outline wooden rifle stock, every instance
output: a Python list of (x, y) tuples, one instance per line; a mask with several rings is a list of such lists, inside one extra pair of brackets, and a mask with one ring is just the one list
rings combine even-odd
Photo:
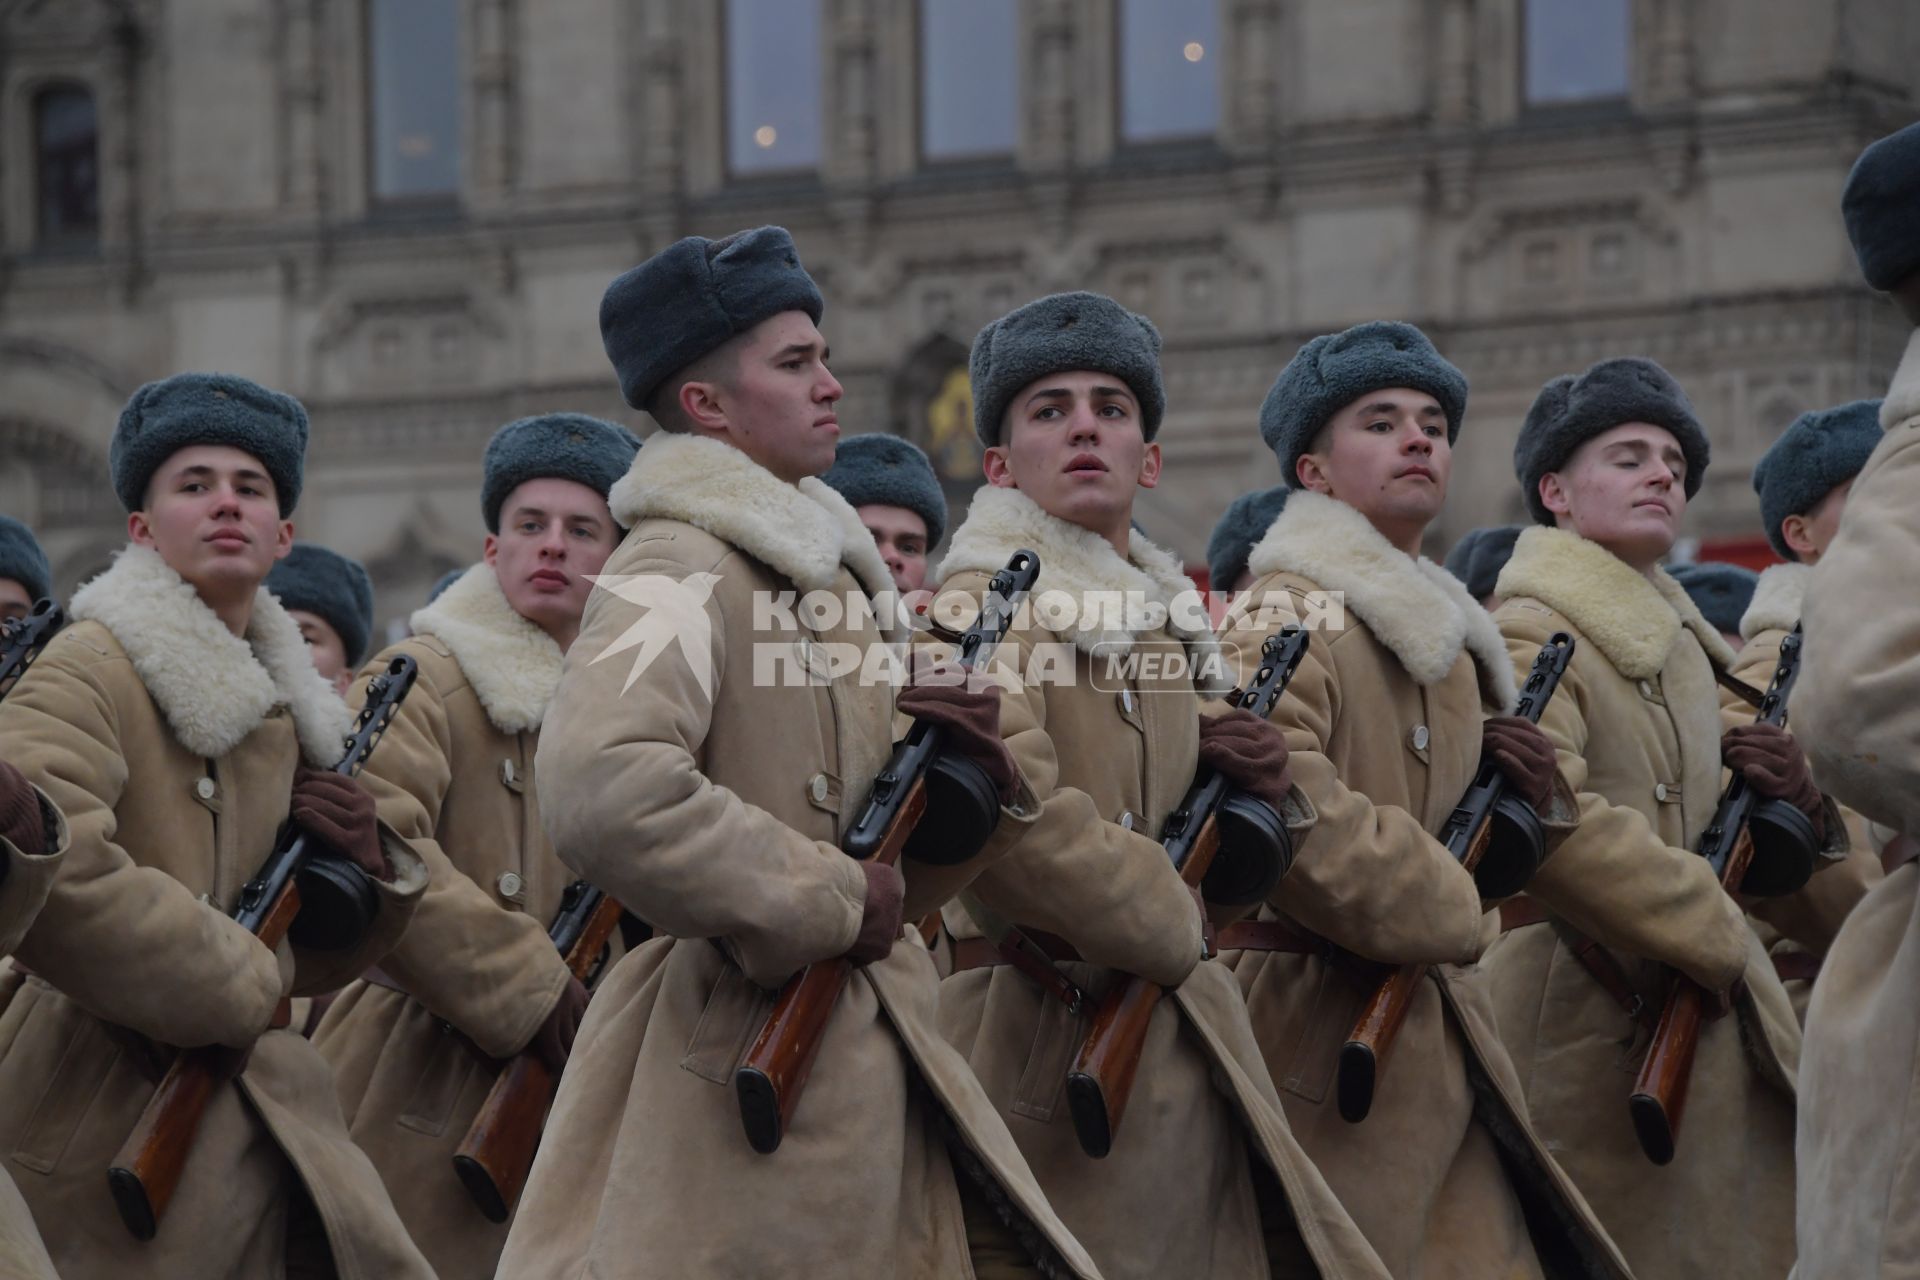
[[(1066, 1086), (1069, 1109), (1082, 1149), (1091, 1157), (1102, 1158), (1109, 1154), (1130, 1098), (1152, 1015), (1165, 988), (1134, 975), (1116, 972), (1096, 1009), (1088, 1032), (1069, 1071)], [(1217, 821), (1209, 817), (1196, 838), (1191, 854), (1179, 870), (1183, 884), (1197, 888), (1219, 849)]]
[[(759, 1034), (732, 1076), (742, 1122), (751, 1147), (762, 1154), (774, 1153), (785, 1135), (819, 1052), (827, 1024), (855, 968), (844, 956), (809, 964), (783, 987)], [(842, 842), (849, 855), (891, 865), (897, 863), (928, 807), (928, 776), (940, 757), (941, 737), (939, 725), (922, 720), (900, 741)], [(958, 667), (969, 674), (985, 665), (1011, 625), (1016, 606), (1037, 580), (1041, 562), (1033, 552), (1021, 549), (991, 579), (977, 620), (958, 640)]]
[[(175, 1058), (107, 1172), (109, 1188), (124, 1225), (137, 1240), (152, 1240), (178, 1186), (206, 1109), (217, 1087), (229, 1078), (238, 1055), (227, 1046), (213, 1045), (184, 1049)], [(291, 928), (302, 904), (297, 874), (308, 858), (306, 836), (290, 825), (256, 877), (244, 889), (233, 918), (253, 932), (268, 949), (276, 949)], [(350, 777), (358, 772), (418, 676), (415, 660), (401, 655), (369, 686), (366, 704), (346, 742), (346, 751), (334, 771)]]
[[(1361, 1123), (1370, 1112), (1379, 1078), (1429, 965), (1411, 964), (1398, 967), (1377, 985), (1362, 1008), (1338, 1058), (1336, 1094), (1340, 1114), (1350, 1123)], [(1492, 838), (1494, 810), (1506, 791), (1505, 777), (1491, 763), (1483, 762), (1460, 805), (1455, 808), (1441, 837), (1466, 871), (1473, 874), (1485, 856)], [(1571, 634), (1558, 631), (1538, 653), (1515, 707), (1515, 714), (1537, 725), (1570, 661), (1576, 644)]]
[[(530, 1047), (506, 1061), (453, 1158), (453, 1168), (481, 1213), (493, 1223), (505, 1222), (511, 1214), (529, 1175), (550, 1106), (558, 1088), (558, 1077)], [(574, 978), (585, 983), (620, 922), (622, 904), (601, 892), (586, 921), (563, 954), (568, 969)]]
[[(1644, 1153), (1658, 1166), (1673, 1161), (1706, 1005), (1715, 996), (1678, 972), (1672, 979), (1645, 1058), (1629, 1099), (1630, 1118)], [(1757, 798), (1745, 778), (1736, 773), (1724, 793), (1711, 822), (1701, 838), (1700, 851), (1714, 870), (1724, 891), (1733, 896), (1743, 881), (1755, 852), (1750, 824)], [(1802, 639), (1798, 625), (1782, 643), (1780, 660), (1754, 722), (1784, 726), (1789, 695), (1799, 673)]]
[[(1135, 975), (1116, 973), (1096, 1009), (1091, 1025), (1068, 1072), (1065, 1089), (1079, 1145), (1091, 1157), (1102, 1158), (1109, 1154), (1130, 1096), (1151, 1017), (1164, 989)], [(1163, 838), (1181, 882), (1197, 892), (1220, 847), (1219, 812), (1232, 790), (1222, 776), (1205, 770), (1167, 822)], [(1263, 643), (1259, 668), (1244, 690), (1232, 691), (1226, 701), (1266, 719), (1299, 666), (1309, 640), (1307, 631), (1290, 625)]]

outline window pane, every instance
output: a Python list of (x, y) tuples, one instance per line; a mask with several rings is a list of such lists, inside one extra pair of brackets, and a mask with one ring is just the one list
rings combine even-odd
[(1123, 137), (1133, 141), (1212, 134), (1217, 128), (1219, 115), (1218, 66), (1221, 58), (1217, 0), (1122, 0), (1120, 33)]
[(97, 237), (99, 227), (97, 144), (97, 120), (93, 95), (79, 87), (62, 87), (42, 91), (35, 100), (36, 180), (38, 233), (42, 240), (67, 240)]
[(373, 193), (377, 198), (392, 199), (455, 194), (460, 186), (461, 111), (459, 0), (371, 0), (369, 7), (372, 102)]
[(1628, 90), (1629, 0), (1528, 0), (1526, 11), (1526, 101), (1539, 104), (1625, 96)]
[(1012, 152), (1016, 148), (1018, 99), (1017, 78), (1019, 53), (1016, 0), (922, 0), (920, 31), (922, 94), (922, 151), (930, 159)]
[(812, 168), (820, 162), (821, 38), (821, 0), (728, 0), (726, 15), (729, 166), (734, 172), (749, 173)]

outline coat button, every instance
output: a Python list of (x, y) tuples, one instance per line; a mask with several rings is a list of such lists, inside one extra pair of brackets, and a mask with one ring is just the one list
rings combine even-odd
[(513, 763), (510, 759), (502, 759), (500, 766), (500, 772), (502, 783), (510, 787), (515, 783), (515, 771)]
[(1430, 733), (1428, 727), (1424, 725), (1416, 725), (1412, 732), (1411, 739), (1414, 750), (1426, 750), (1430, 739)]
[(523, 897), (524, 883), (522, 877), (517, 873), (509, 871), (501, 874), (497, 880), (497, 888), (502, 898), (519, 903)]
[(1130, 689), (1122, 688), (1119, 695), (1120, 701), (1124, 712), (1131, 714), (1133, 711), (1133, 701)]
[(214, 781), (209, 777), (203, 776), (195, 783), (195, 792), (201, 800), (209, 800), (213, 798), (216, 788)]
[(1119, 824), (1124, 830), (1131, 831), (1136, 830), (1137, 822), (1136, 816), (1130, 811), (1123, 811), (1119, 819)]
[(1647, 680), (1643, 679), (1638, 682), (1638, 689), (1642, 696), (1646, 698), (1651, 698), (1654, 692), (1652, 684)]
[(1660, 802), (1665, 802), (1668, 797), (1668, 789), (1665, 783), (1657, 783), (1654, 789), (1656, 800)]
[(813, 802), (817, 804), (824, 803), (828, 797), (829, 787), (828, 779), (824, 773), (816, 773), (808, 782), (808, 793)]

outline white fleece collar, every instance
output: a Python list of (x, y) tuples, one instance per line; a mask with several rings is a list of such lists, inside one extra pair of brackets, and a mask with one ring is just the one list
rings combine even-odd
[(74, 619), (98, 621), (115, 636), (180, 744), (205, 758), (221, 758), (240, 744), (278, 704), (291, 712), (304, 757), (316, 767), (331, 767), (339, 761), (354, 714), (314, 668), (308, 647), (292, 617), (264, 587), (257, 591), (245, 637), (235, 636), (186, 581), (152, 548), (130, 545), (120, 552), (109, 569), (79, 589), (68, 608)]
[(1605, 655), (1617, 672), (1630, 679), (1648, 679), (1662, 670), (1683, 625), (1693, 631), (1712, 663), (1724, 668), (1731, 665), (1735, 655), (1721, 635), (1705, 620), (1679, 583), (1661, 568), (1647, 578), (1602, 546), (1570, 531), (1537, 525), (1522, 532), (1495, 588), (1502, 598), (1533, 597), (1569, 618)]
[(1517, 691), (1506, 647), (1491, 616), (1450, 573), (1424, 556), (1415, 559), (1390, 543), (1357, 509), (1330, 496), (1298, 489), (1249, 553), (1247, 566), (1257, 580), (1281, 571), (1301, 575), (1325, 590), (1342, 592), (1345, 604), (1396, 657), (1416, 682), (1426, 687), (1445, 679), (1464, 649), (1472, 655), (1484, 693), (1492, 703), (1507, 712), (1516, 703)]
[[(939, 581), (967, 571), (998, 572), (1017, 549), (1029, 549), (1039, 557), (1040, 568), (1033, 592), (1063, 592), (1075, 602), (1075, 619), (1060, 633), (1085, 654), (1130, 652), (1138, 635), (1162, 624), (1185, 647), (1197, 673), (1226, 671), (1199, 591), (1176, 558), (1134, 529), (1125, 558), (1104, 537), (1047, 513), (1020, 490), (988, 486), (975, 493), (964, 521), (953, 533), (950, 547), (933, 580)], [(1102, 609), (1080, 604), (1114, 597), (1150, 606), (1142, 611)], [(1215, 679), (1203, 679), (1196, 685), (1204, 696), (1215, 696), (1228, 690)]]
[(898, 596), (890, 573), (855, 509), (836, 491), (814, 476), (790, 486), (735, 448), (708, 438), (661, 432), (652, 436), (608, 496), (613, 517), (627, 528), (650, 516), (683, 521), (731, 544), (788, 578), (803, 592), (830, 589), (843, 563), (872, 600), (882, 631), (891, 636), (899, 622)]
[(489, 720), (504, 733), (515, 734), (539, 729), (560, 677), (563, 654), (558, 644), (542, 628), (516, 612), (505, 598), (493, 567), (483, 562), (472, 566), (433, 601), (413, 614), (410, 621), (413, 632), (440, 638), (459, 663)]
[(1749, 605), (1740, 622), (1742, 640), (1749, 640), (1764, 631), (1773, 630), (1789, 631), (1800, 622), (1802, 604), (1812, 566), (1797, 562), (1784, 562), (1767, 567), (1760, 575)]

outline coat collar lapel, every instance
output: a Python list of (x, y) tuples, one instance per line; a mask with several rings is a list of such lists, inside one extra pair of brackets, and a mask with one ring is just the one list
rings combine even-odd
[(1722, 669), (1732, 664), (1734, 654), (1719, 633), (1704, 619), (1678, 582), (1660, 568), (1649, 579), (1601, 546), (1566, 530), (1537, 526), (1522, 532), (1495, 588), (1503, 598), (1532, 597), (1564, 615), (1601, 650), (1619, 673), (1630, 679), (1648, 679), (1662, 670), (1683, 626), (1694, 633), (1710, 660)]
[(96, 620), (114, 635), (180, 744), (199, 755), (216, 759), (236, 748), (278, 704), (289, 707), (305, 759), (318, 768), (337, 764), (354, 714), (315, 670), (305, 642), (291, 616), (264, 587), (257, 592), (246, 636), (234, 636), (188, 584), (151, 547), (127, 546), (110, 568), (77, 591), (68, 610), (76, 620)]
[[(1164, 628), (1187, 649), (1195, 671), (1203, 673), (1225, 671), (1201, 595), (1173, 554), (1157, 546), (1137, 530), (1131, 533), (1128, 555), (1123, 558), (1104, 537), (1047, 513), (1020, 490), (985, 486), (975, 494), (964, 522), (956, 529), (937, 576), (942, 580), (965, 571), (998, 572), (1016, 550), (1029, 549), (1039, 557), (1040, 571), (1033, 593), (1062, 592), (1072, 601), (1072, 619), (1060, 633), (1082, 653), (1128, 653), (1139, 636)], [(1197, 686), (1209, 696), (1227, 691), (1204, 677)], [(1102, 598), (1121, 601), (1119, 610), (1098, 607)], [(1128, 609), (1127, 603), (1146, 605), (1147, 609)]]
[(733, 447), (712, 439), (661, 432), (652, 436), (608, 496), (612, 515), (627, 528), (648, 517), (680, 520), (730, 543), (792, 581), (802, 592), (831, 589), (843, 563), (872, 601), (883, 630), (890, 636), (897, 628), (900, 610), (892, 577), (857, 513), (839, 493), (814, 476), (789, 485)]
[[(1248, 567), (1258, 580), (1280, 571), (1298, 574), (1324, 589), (1343, 593), (1344, 603), (1395, 656), (1418, 684), (1431, 686), (1448, 676), (1464, 649), (1473, 657), (1481, 685), (1490, 702), (1504, 710), (1512, 708), (1517, 697), (1510, 660), (1493, 619), (1453, 576), (1424, 556), (1416, 559), (1392, 545), (1357, 509), (1324, 494), (1297, 490), (1249, 554)], [(1248, 591), (1246, 599), (1257, 599), (1257, 591)]]
[(1800, 622), (1803, 599), (1812, 566), (1794, 561), (1771, 565), (1761, 573), (1748, 608), (1741, 619), (1740, 633), (1744, 641), (1768, 630), (1790, 630)]
[(490, 565), (482, 562), (471, 567), (438, 598), (411, 616), (412, 631), (440, 638), (459, 663), (489, 720), (502, 732), (512, 734), (537, 730), (559, 681), (564, 654), (549, 634), (511, 608)]

